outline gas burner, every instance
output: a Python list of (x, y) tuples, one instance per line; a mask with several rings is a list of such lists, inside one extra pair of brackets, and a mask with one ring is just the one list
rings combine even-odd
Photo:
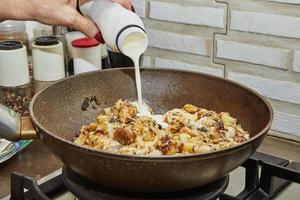
[(228, 185), (229, 179), (228, 175), (218, 180), (206, 185), (199, 187), (183, 191), (166, 193), (141, 193), (129, 192), (121, 191), (110, 188), (105, 187), (94, 183), (83, 177), (77, 174), (68, 168), (64, 167), (62, 171), (62, 178), (64, 183), (68, 190), (81, 200), (89, 200), (93, 199), (106, 200), (145, 200), (149, 199), (170, 200), (214, 200), (218, 198), (222, 194), (223, 194)]

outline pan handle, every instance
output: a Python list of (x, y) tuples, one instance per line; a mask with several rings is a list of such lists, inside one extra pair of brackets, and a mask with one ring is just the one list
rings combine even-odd
[(32, 125), (31, 121), (29, 117), (22, 117), (17, 113), (10, 109), (0, 104), (0, 138), (3, 138), (12, 141), (16, 141), (24, 139), (34, 139), (38, 138), (38, 136)]

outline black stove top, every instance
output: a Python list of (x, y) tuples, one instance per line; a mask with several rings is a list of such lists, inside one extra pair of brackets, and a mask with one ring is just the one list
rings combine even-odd
[[(207, 185), (184, 191), (169, 193), (157, 194), (137, 193), (117, 191), (113, 189), (104, 187), (93, 183), (75, 173), (67, 168), (63, 168), (62, 174), (59, 175), (40, 185), (33, 179), (14, 172), (11, 177), (11, 199), (16, 200), (30, 199), (47, 200), (63, 192), (68, 191), (72, 192), (78, 199), (85, 200), (95, 199), (104, 200), (127, 200), (131, 199), (138, 200), (156, 199), (163, 200), (209, 200), (218, 198), (221, 200), (259, 200), (272, 199), (282, 192), (291, 182), (300, 183), (300, 163), (293, 162), (273, 156), (257, 152), (242, 165), (245, 169), (245, 189), (235, 196), (231, 196), (224, 193), (229, 181), (229, 175)], [(23, 189), (27, 189), (26, 193)]]

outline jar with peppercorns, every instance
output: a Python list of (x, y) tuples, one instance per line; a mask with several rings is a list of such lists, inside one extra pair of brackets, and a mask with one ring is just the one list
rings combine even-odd
[(29, 114), (28, 109), (30, 100), (32, 96), (28, 64), (27, 53), (27, 49), (25, 45), (18, 41), (2, 41), (0, 44), (0, 103), (19, 113), (23, 116), (28, 116)]

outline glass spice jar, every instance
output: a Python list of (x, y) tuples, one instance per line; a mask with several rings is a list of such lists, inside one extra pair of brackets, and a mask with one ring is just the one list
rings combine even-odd
[(21, 114), (21, 116), (29, 116), (29, 108), (30, 100), (33, 94), (32, 93), (32, 89), (31, 84), (27, 84), (27, 85), (16, 87), (0, 87), (0, 104), (2, 104), (15, 111)]
[[(25, 45), (27, 49), (27, 54), (30, 58), (31, 55), (30, 46), (29, 45), (28, 36), (26, 30), (26, 25), (24, 21), (7, 20), (0, 23), (0, 42), (3, 41), (18, 41)], [(28, 66), (30, 71), (30, 75), (32, 75), (32, 66), (29, 61), (29, 65)]]
[(22, 43), (29, 49), (28, 46), (28, 36), (26, 30), (25, 22), (23, 21), (7, 20), (0, 23), (0, 41), (10, 41), (8, 40), (18, 41)]
[(22, 43), (18, 41), (2, 41), (0, 44), (0, 103), (19, 113), (23, 116), (29, 116), (29, 112), (28, 109), (30, 100), (32, 96), (32, 90), (30, 82), (29, 72), (26, 47)]

